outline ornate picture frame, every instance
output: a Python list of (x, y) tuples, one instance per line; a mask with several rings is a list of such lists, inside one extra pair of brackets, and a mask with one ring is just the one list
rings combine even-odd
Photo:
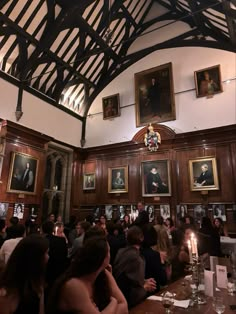
[(215, 94), (223, 92), (223, 90), (221, 78), (221, 72), (220, 65), (216, 65), (211, 67), (210, 67), (199, 70), (194, 72), (194, 76), (196, 91), (196, 97), (210, 97), (214, 95)]
[(200, 157), (202, 158), (198, 158), (189, 160), (189, 168), (190, 186), (190, 190), (193, 191), (214, 190), (219, 190), (219, 183), (216, 158), (214, 157)]
[(165, 196), (171, 196), (171, 191), (170, 168), (170, 161), (168, 160), (153, 160), (151, 161), (145, 161), (141, 162), (141, 167), (142, 189), (142, 196), (146, 197)]
[(38, 171), (39, 159), (27, 154), (16, 152), (12, 152), (9, 175), (8, 179), (7, 192), (14, 193), (32, 194), (36, 194), (36, 190), (37, 182)]
[(95, 182), (96, 178), (95, 173), (84, 173), (83, 176), (83, 190), (94, 190), (95, 188)]
[(135, 74), (134, 78), (135, 82), (135, 98), (136, 120), (136, 126), (138, 127), (147, 125), (149, 123), (157, 123), (174, 120), (176, 119), (175, 105), (174, 92), (173, 77), (172, 68), (172, 63), (167, 63)]
[(116, 94), (102, 98), (103, 112), (103, 120), (110, 119), (120, 116), (120, 101), (119, 94)]
[(108, 193), (127, 193), (128, 191), (128, 165), (124, 166), (116, 167), (112, 167), (108, 168)]

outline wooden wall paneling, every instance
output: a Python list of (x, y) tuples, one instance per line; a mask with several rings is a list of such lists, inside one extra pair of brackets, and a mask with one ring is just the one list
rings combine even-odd
[[(44, 182), (44, 178), (46, 162), (46, 153), (48, 142), (52, 140), (52, 138), (40, 133), (24, 127), (15, 123), (8, 121), (2, 120), (2, 123), (0, 132), (0, 136), (3, 136), (6, 140), (6, 144), (5, 155), (3, 161), (2, 178), (2, 182), (0, 186), (0, 201), (9, 203), (9, 208), (8, 213), (7, 220), (12, 216), (15, 203), (25, 203), (25, 208), (23, 222), (27, 219), (29, 215), (29, 204), (37, 204), (39, 207), (39, 220), (41, 215), (40, 205), (41, 205)], [(7, 192), (8, 179), (10, 174), (11, 157), (13, 152), (17, 152), (27, 154), (38, 159), (38, 169), (36, 185), (36, 192), (34, 195), (30, 195), (22, 193), (17, 193)]]
[(236, 202), (236, 143), (231, 143), (230, 146), (230, 157), (232, 169), (232, 177), (233, 183), (232, 187), (233, 187), (234, 198), (233, 200), (235, 204)]

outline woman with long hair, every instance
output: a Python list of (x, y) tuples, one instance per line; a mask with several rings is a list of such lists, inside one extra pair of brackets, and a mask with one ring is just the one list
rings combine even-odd
[(1, 314), (24, 314), (28, 313), (37, 314), (44, 314), (44, 302), (43, 298), (44, 284), (44, 276), (48, 259), (48, 241), (39, 235), (32, 235), (25, 238), (20, 241), (12, 253), (3, 271), (0, 276), (0, 310)]
[[(124, 314), (128, 313), (127, 304), (112, 275), (105, 268), (109, 265), (110, 256), (108, 243), (104, 237), (99, 236), (86, 239), (85, 240), (83, 248), (78, 252), (67, 271), (56, 283), (54, 287), (48, 304), (47, 311), (48, 314), (76, 313), (85, 314), (96, 314), (100, 313), (107, 314)], [(58, 299), (58, 303), (54, 301)]]

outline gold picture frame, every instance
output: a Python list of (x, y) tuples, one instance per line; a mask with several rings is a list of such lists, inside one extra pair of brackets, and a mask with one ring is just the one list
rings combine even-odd
[(127, 193), (128, 191), (128, 164), (127, 166), (113, 167), (108, 168), (108, 193)]
[(103, 120), (110, 119), (120, 116), (120, 103), (119, 94), (116, 94), (102, 98), (103, 112)]
[(145, 126), (149, 123), (158, 123), (172, 120), (176, 119), (173, 78), (172, 63), (167, 63), (135, 74), (134, 78), (135, 80), (135, 98), (136, 120), (136, 127)]
[(215, 94), (223, 92), (223, 90), (221, 78), (221, 72), (220, 65), (216, 65), (211, 67), (210, 67), (199, 70), (194, 72), (194, 76), (196, 91), (196, 97), (210, 97), (214, 95)]
[(214, 157), (202, 157), (198, 158), (189, 160), (189, 169), (190, 183), (190, 187), (191, 191), (215, 190), (219, 190), (219, 181), (217, 169), (217, 165), (216, 158)]
[(95, 188), (95, 182), (96, 176), (95, 178), (95, 173), (84, 173), (83, 176), (83, 190), (94, 190)]
[(7, 192), (14, 193), (18, 193), (29, 194), (33, 195), (36, 194), (37, 179), (38, 173), (38, 169), (39, 159), (27, 154), (16, 152), (12, 152), (9, 175), (8, 179)]
[(171, 191), (170, 168), (170, 161), (168, 160), (153, 160), (151, 161), (145, 161), (141, 162), (141, 166), (142, 188), (142, 196), (144, 197), (167, 196), (171, 196)]

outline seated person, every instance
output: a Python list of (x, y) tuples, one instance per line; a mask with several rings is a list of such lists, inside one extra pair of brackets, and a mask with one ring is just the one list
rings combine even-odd
[(156, 282), (156, 292), (160, 290), (160, 286), (165, 286), (167, 282), (167, 277), (165, 269), (165, 261), (160, 259), (162, 258), (161, 257), (160, 253), (152, 249), (152, 246), (156, 245), (158, 239), (157, 238), (157, 233), (155, 229), (152, 225), (147, 225), (143, 228), (144, 240), (141, 249), (141, 253), (145, 260), (145, 278), (153, 278)]
[(144, 260), (140, 255), (140, 249), (143, 239), (143, 233), (141, 229), (137, 226), (132, 226), (127, 233), (127, 238), (128, 246), (119, 250), (117, 254), (114, 262), (113, 273), (119, 287), (123, 293), (128, 303), (128, 306), (131, 307), (143, 301), (147, 296), (149, 292), (154, 292), (156, 289), (156, 281), (152, 278), (145, 280), (145, 264)]
[(104, 236), (92, 236), (84, 240), (84, 246), (78, 253), (72, 262), (68, 270), (57, 282), (53, 289), (52, 294), (49, 300), (47, 312), (49, 314), (68, 313), (93, 314), (97, 314), (101, 313), (106, 314), (128, 314), (127, 304), (113, 277), (110, 272), (105, 269), (109, 264), (110, 257), (109, 246)]
[(185, 270), (186, 266), (190, 261), (188, 250), (187, 241), (190, 240), (191, 235), (194, 231), (194, 230), (190, 225), (186, 225), (172, 233), (172, 244), (173, 244), (171, 256), (172, 271), (172, 275), (171, 279), (174, 281), (181, 277), (185, 275)]

